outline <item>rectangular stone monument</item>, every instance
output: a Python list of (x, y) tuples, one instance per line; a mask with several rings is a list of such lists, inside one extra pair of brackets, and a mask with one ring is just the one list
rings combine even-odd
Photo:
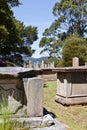
[(38, 116), (42, 116), (43, 114), (43, 80), (41, 78), (37, 77), (32, 77), (34, 78), (25, 78), (23, 79), (24, 83), (24, 87), (27, 100), (27, 115), (31, 116), (29, 117)]
[[(37, 95), (41, 93), (42, 87), (42, 80), (38, 79), (37, 78), (33, 84), (33, 80), (32, 78), (36, 76), (37, 76), (38, 70), (28, 69), (30, 68), (14, 67), (0, 67), (0, 105), (2, 104), (5, 99), (5, 101), (6, 103), (10, 109), (10, 113), (18, 115), (23, 115), (23, 114), (25, 115), (26, 114), (26, 110), (28, 111), (28, 109), (27, 110), (26, 107), (28, 108), (30, 101), (29, 96), (29, 89), (28, 85), (29, 86), (33, 88), (33, 86), (38, 86), (34, 88), (37, 88), (35, 89), (39, 88), (38, 89), (36, 93), (34, 92), (36, 91), (31, 91), (31, 89), (30, 89), (32, 97), (33, 96), (35, 96), (35, 94), (38, 99), (39, 102), (39, 98), (41, 99), (40, 94), (39, 96)], [(28, 80), (28, 82), (25, 82), (27, 85), (26, 89), (28, 90), (24, 91), (25, 86), (26, 86), (23, 81), (23, 78), (28, 79)], [(37, 108), (36, 107), (37, 104), (33, 104), (33, 107), (32, 104), (30, 105), (34, 108), (31, 109)], [(43, 111), (40, 111), (40, 115), (41, 113)], [(40, 89), (40, 85), (41, 85), (41, 89)], [(39, 105), (42, 105), (42, 101), (41, 104)], [(39, 89), (40, 91), (40, 93), (39, 93)], [(28, 94), (25, 93), (28, 92)], [(29, 79), (27, 78), (31, 78)]]
[(68, 105), (73, 104), (83, 104), (87, 103), (87, 67), (83, 66), (84, 67), (80, 66), (82, 67), (70, 67), (60, 68), (53, 70), (57, 72), (57, 91), (55, 99), (56, 101), (62, 104)]

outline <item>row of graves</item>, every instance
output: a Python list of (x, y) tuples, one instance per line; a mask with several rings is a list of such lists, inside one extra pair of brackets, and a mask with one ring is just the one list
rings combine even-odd
[[(38, 125), (38, 127), (42, 125), (41, 124), (45, 126), (50, 125), (56, 124), (54, 120), (52, 118), (48, 118), (46, 114), (44, 118), (44, 116), (43, 107), (44, 109), (43, 102), (43, 93), (44, 79), (43, 74), (56, 74), (57, 86), (57, 91), (55, 94), (55, 101), (64, 105), (79, 104), (83, 104), (87, 103), (87, 65), (81, 66), (79, 66), (79, 60), (76, 56), (73, 60), (73, 66), (71, 67), (56, 68), (54, 67), (54, 63), (50, 65), (52, 66), (50, 67), (44, 67), (43, 63), (42, 66), (43, 67), (37, 68), (29, 68), (29, 64), (26, 68), (26, 66), (22, 67), (0, 67), (0, 103), (4, 102), (3, 101), (3, 98), (5, 98), (8, 106), (10, 109), (10, 113), (12, 113), (15, 121), (20, 119), (23, 123), (26, 119), (26, 122), (28, 122), (29, 127), (34, 125)], [(34, 118), (32, 122), (31, 119), (29, 117), (40, 117), (40, 118), (35, 120), (35, 118)], [(65, 130), (66, 128), (60, 124), (60, 125), (62, 128), (62, 130)], [(27, 118), (25, 118), (25, 115), (27, 115)]]

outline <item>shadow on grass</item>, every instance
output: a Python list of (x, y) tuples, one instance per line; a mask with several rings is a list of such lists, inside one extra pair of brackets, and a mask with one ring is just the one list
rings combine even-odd
[(44, 88), (47, 88), (49, 86), (46, 84), (44, 84)]
[(56, 115), (53, 113), (49, 111), (45, 108), (43, 110), (43, 114), (45, 115), (49, 114), (54, 118), (56, 118)]

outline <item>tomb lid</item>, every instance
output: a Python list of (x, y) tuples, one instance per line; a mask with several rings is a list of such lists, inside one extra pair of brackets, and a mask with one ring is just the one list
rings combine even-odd
[(10, 76), (15, 77), (22, 77), (23, 78), (28, 77), (32, 77), (36, 76), (37, 72), (41, 69), (32, 69), (20, 67), (0, 67), (0, 76), (6, 76), (10, 77), (8, 76), (12, 77)]
[(52, 69), (52, 71), (59, 72), (87, 72), (87, 66), (79, 66), (77, 67), (61, 67)]

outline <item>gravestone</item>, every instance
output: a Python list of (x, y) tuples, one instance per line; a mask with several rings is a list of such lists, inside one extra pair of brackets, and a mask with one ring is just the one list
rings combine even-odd
[(56, 101), (65, 105), (76, 104), (87, 104), (87, 67), (85, 66), (81, 66), (77, 67), (67, 67), (54, 69), (54, 72), (57, 72), (57, 91), (56, 95), (55, 100)]
[(74, 67), (78, 67), (79, 65), (79, 58), (78, 57), (74, 57), (72, 61), (72, 66)]
[(32, 63), (33, 62), (29, 61), (29, 68), (32, 68)]
[(42, 60), (41, 64), (41, 68), (44, 68), (44, 61)]
[[(39, 112), (40, 111), (40, 115), (42, 115), (42, 109), (43, 108), (42, 101), (44, 99), (40, 100), (43, 94), (42, 92), (43, 88), (42, 80), (38, 78), (39, 77), (33, 78), (33, 77), (37, 76), (37, 70), (32, 70), (28, 68), (16, 67), (0, 67), (0, 104), (3, 103), (3, 99), (7, 100), (6, 101), (6, 103), (10, 109), (10, 112), (14, 114), (18, 112), (19, 114), (19, 109), (20, 109), (24, 108), (25, 104), (27, 108), (26, 110), (29, 114), (28, 108), (30, 107), (29, 106), (30, 101), (31, 103), (30, 99), (29, 99), (32, 95), (32, 100), (33, 103), (33, 98), (35, 99), (35, 97), (36, 97), (36, 102), (39, 103), (41, 103), (41, 106), (38, 104), (38, 109), (40, 110), (37, 112)], [(33, 112), (35, 108), (35, 112), (36, 110), (35, 107), (36, 109), (35, 102), (32, 107), (32, 103), (31, 104)], [(23, 82), (23, 79), (29, 79), (26, 82), (26, 86), (25, 86), (25, 82)], [(37, 113), (36, 112), (36, 117), (39, 114), (39, 113)], [(23, 90), (26, 90), (27, 89), (27, 93)], [(41, 100), (40, 101), (40, 102), (37, 101)], [(25, 89), (23, 88), (27, 88)], [(31, 94), (30, 92), (31, 90)], [(34, 98), (33, 96), (35, 96)], [(37, 91), (34, 91), (35, 90)], [(28, 104), (28, 107), (27, 106)], [(41, 107), (42, 106), (42, 108)], [(39, 108), (40, 107), (40, 109)]]
[(30, 117), (35, 116), (33, 117), (38, 116), (42, 116), (43, 114), (43, 80), (42, 79), (38, 77), (33, 77), (35, 78), (27, 78), (23, 79), (24, 83), (24, 87), (27, 99), (27, 115), (32, 116)]

